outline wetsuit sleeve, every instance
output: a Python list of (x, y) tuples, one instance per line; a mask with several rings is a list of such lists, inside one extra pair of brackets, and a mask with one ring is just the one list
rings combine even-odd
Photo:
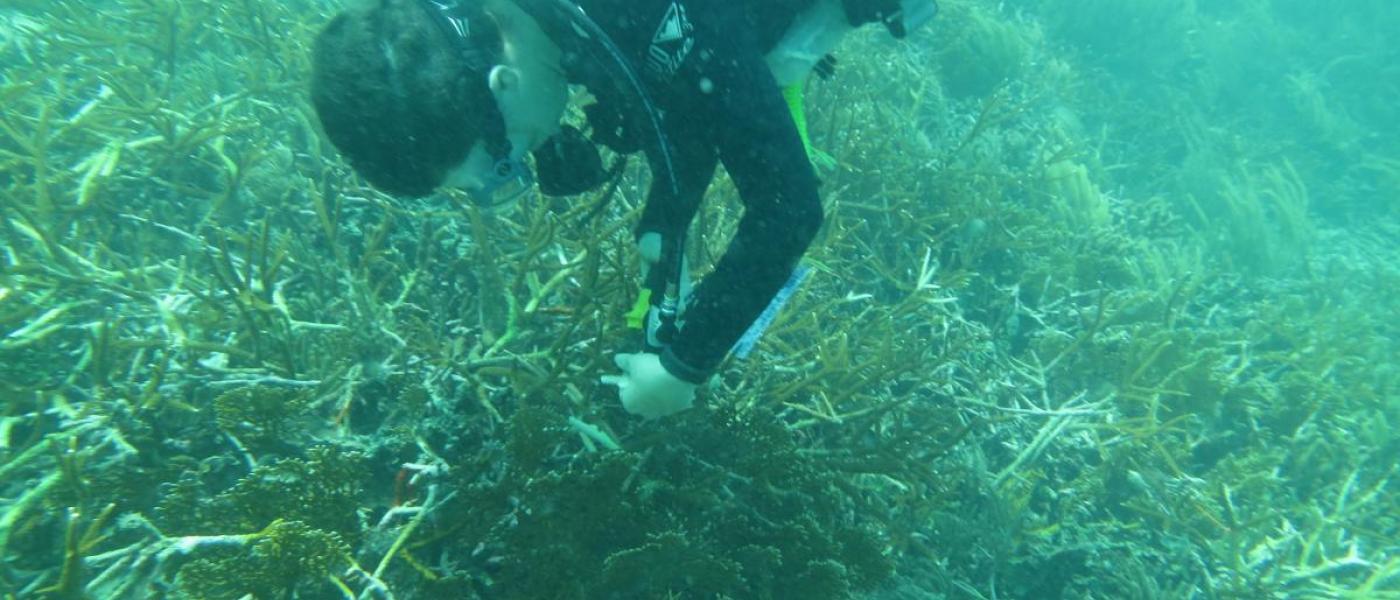
[[(672, 89), (685, 93), (684, 99), (671, 98), (667, 121), (673, 138), (713, 150), (737, 187), (745, 209), (730, 245), (712, 273), (698, 286), (679, 336), (662, 357), (662, 362), (673, 375), (699, 384), (712, 373), (736, 341), (778, 292), (818, 231), (823, 219), (816, 177), (781, 92), (757, 46), (717, 33), (708, 40), (700, 27), (694, 59), (680, 72)], [(695, 205), (682, 202), (657, 223), (688, 223), (695, 211)]]
[[(679, 239), (696, 213), (707, 189), (714, 176), (718, 162), (718, 156), (714, 148), (703, 139), (687, 136), (684, 131), (672, 126), (673, 131), (668, 136), (671, 158), (676, 179), (676, 189), (674, 194), (669, 181), (661, 177), (652, 177), (646, 205), (637, 228), (638, 237), (648, 232), (660, 233), (667, 244)], [(653, 172), (659, 172), (658, 157), (654, 148), (648, 148), (648, 159), (653, 166)]]

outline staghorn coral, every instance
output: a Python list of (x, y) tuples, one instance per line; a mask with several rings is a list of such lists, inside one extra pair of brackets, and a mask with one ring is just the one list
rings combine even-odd
[[(190, 597), (719, 597), (1395, 597), (1395, 424), (1400, 422), (1400, 369), (1396, 369), (1395, 142), (1364, 131), (1396, 120), (1386, 42), (1395, 6), (1371, 0), (1324, 14), (1293, 1), (1033, 3), (1014, 14), (987, 1), (948, 2), (946, 23), (893, 47), (876, 28), (853, 37), (834, 80), (810, 89), (812, 137), (842, 165), (824, 175), (829, 221), (808, 258), (815, 273), (746, 361), (730, 362), (695, 412), (665, 424), (630, 421), (595, 381), (630, 338), (621, 321), (636, 286), (629, 230), (646, 174), (631, 166), (610, 205), (597, 193), (571, 205), (533, 201), (512, 214), (482, 215), (452, 193), (405, 203), (368, 191), (325, 147), (305, 105), (306, 42), (325, 17), (322, 2), (114, 2), (103, 7), (65, 0), (6, 5), (0, 45), (0, 143), (0, 596), (136, 598), (165, 593)], [(721, 180), (699, 218), (693, 264), (707, 269), (741, 212), (732, 186)]]

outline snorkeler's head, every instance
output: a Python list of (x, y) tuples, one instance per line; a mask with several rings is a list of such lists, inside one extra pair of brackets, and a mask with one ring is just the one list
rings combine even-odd
[(493, 0), (381, 0), (348, 10), (335, 18), (318, 37), (315, 48), (312, 99), (328, 136), (356, 170), (376, 187), (397, 195), (424, 196), (443, 184), (466, 189), (480, 205), (492, 206), (508, 202), (528, 190), (534, 181), (523, 157), (558, 131), (568, 91), (559, 62), (559, 51), (532, 20), (512, 2)]
[(450, 170), (462, 163), (477, 142), (490, 137), (503, 137), (499, 111), (487, 85), (487, 74), (472, 66), (419, 0), (384, 0), (352, 8), (335, 17), (317, 37), (313, 52), (312, 100), (327, 135), (358, 173), (379, 189), (397, 195), (426, 196), (442, 183)]

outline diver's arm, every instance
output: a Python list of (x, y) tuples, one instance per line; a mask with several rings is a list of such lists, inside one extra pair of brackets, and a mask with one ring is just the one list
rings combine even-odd
[(678, 338), (662, 356), (661, 363), (675, 376), (694, 383), (702, 382), (714, 370), (740, 336), (777, 293), (816, 234), (823, 220), (817, 179), (780, 90), (761, 53), (734, 49), (712, 57), (714, 68), (697, 70), (696, 77), (710, 78), (714, 93), (698, 95), (686, 108), (691, 130), (713, 146), (739, 191), (746, 209), (733, 239), (712, 273), (699, 285)]
[[(644, 209), (636, 230), (638, 238), (648, 233), (659, 233), (668, 245), (680, 239), (694, 216), (715, 173), (718, 163), (718, 157), (713, 147), (683, 131), (666, 131), (677, 188), (674, 193), (669, 181), (662, 177), (653, 177)], [(648, 148), (648, 159), (653, 173), (661, 173), (662, 168), (654, 148)]]

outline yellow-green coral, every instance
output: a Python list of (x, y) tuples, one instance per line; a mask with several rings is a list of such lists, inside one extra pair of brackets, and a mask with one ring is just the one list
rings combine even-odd
[(1032, 44), (1037, 31), (1025, 23), (1017, 22), (1013, 14), (983, 7), (976, 3), (948, 3), (942, 22), (938, 23), (940, 35), (948, 37), (933, 50), (940, 82), (950, 95), (959, 98), (984, 96), (1016, 79), (1029, 65), (1032, 58)]
[(181, 597), (215, 600), (223, 599), (288, 597), (313, 590), (328, 594), (334, 588), (328, 579), (332, 576), (340, 574), (349, 562), (350, 548), (337, 534), (309, 527), (303, 522), (278, 520), (256, 533), (245, 536), (240, 543), (204, 551), (180, 569), (178, 581)]

